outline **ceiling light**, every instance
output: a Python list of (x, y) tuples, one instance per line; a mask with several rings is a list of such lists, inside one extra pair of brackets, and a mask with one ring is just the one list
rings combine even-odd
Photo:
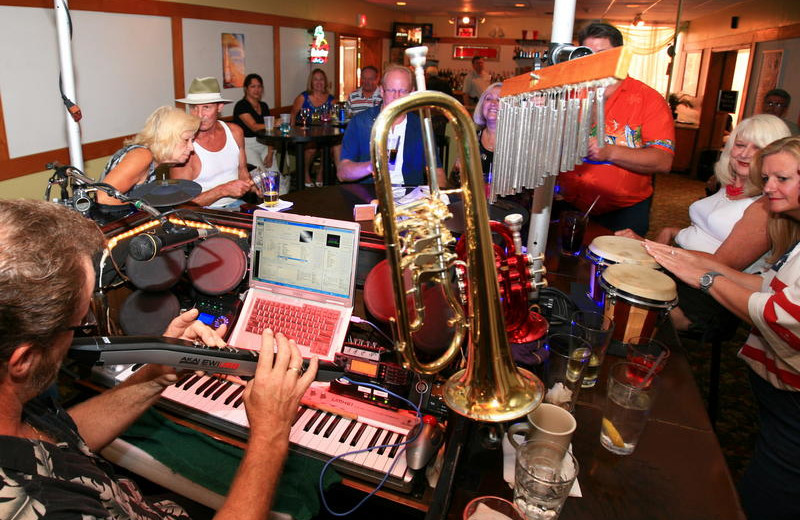
[(396, 4), (398, 6), (406, 6), (407, 4), (406, 2), (402, 1), (397, 1)]
[(516, 3), (515, 2), (514, 7), (519, 8), (524, 8), (528, 6), (524, 3)]
[(468, 16), (464, 16), (461, 21), (462, 21), (463, 24), (469, 24), (470, 22), (470, 17)]

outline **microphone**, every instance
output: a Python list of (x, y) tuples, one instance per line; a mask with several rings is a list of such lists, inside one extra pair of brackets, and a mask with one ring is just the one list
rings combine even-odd
[(129, 244), (129, 254), (134, 260), (143, 261), (151, 261), (162, 251), (168, 251), (195, 241), (219, 234), (220, 232), (217, 228), (203, 229), (188, 227), (174, 227), (170, 226), (169, 228), (162, 227), (161, 231), (153, 233), (143, 233), (132, 238)]

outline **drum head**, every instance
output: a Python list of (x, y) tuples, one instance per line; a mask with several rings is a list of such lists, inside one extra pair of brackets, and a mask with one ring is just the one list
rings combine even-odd
[(136, 288), (146, 291), (161, 291), (169, 289), (177, 283), (186, 266), (186, 257), (183, 247), (166, 252), (159, 253), (153, 260), (147, 261), (135, 260), (128, 255), (125, 263), (127, 275)]
[(247, 271), (247, 255), (236, 242), (226, 237), (211, 237), (197, 244), (189, 255), (187, 271), (193, 285), (198, 291), (208, 295), (219, 295), (228, 293), (235, 289), (244, 277)]
[(176, 296), (169, 292), (146, 292), (138, 290), (128, 296), (121, 308), (119, 318), (120, 324), (126, 335), (162, 336), (169, 323), (180, 314), (180, 305)]
[(587, 256), (593, 256), (599, 259), (604, 259), (613, 263), (642, 265), (652, 269), (659, 269), (659, 264), (651, 257), (643, 247), (643, 242), (638, 240), (625, 237), (611, 235), (596, 237), (590, 244), (587, 249)]
[(677, 298), (677, 288), (674, 280), (662, 272), (639, 265), (627, 264), (615, 264), (607, 267), (601, 275), (601, 284), (605, 289), (614, 288), (618, 293), (631, 295), (656, 302), (671, 303)]
[[(412, 334), (415, 347), (426, 354), (437, 355), (451, 342), (455, 330), (446, 323), (454, 315), (447, 303), (442, 290), (438, 285), (423, 290), (423, 304), (426, 308), (425, 321), (420, 330)], [(397, 316), (394, 300), (394, 292), (388, 260), (382, 260), (375, 265), (366, 278), (364, 289), (364, 303), (367, 310), (374, 318), (384, 323), (388, 323), (390, 319)], [(412, 320), (415, 315), (412, 302), (409, 297), (408, 303)], [(410, 276), (406, 276), (406, 283), (410, 283)]]

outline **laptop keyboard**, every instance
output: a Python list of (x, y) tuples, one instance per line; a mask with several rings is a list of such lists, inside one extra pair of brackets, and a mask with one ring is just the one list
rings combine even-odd
[(295, 340), (297, 344), (308, 347), (313, 354), (324, 355), (328, 353), (340, 313), (336, 310), (307, 304), (293, 305), (272, 301), (262, 298), (256, 298), (253, 303), (253, 308), (246, 329), (249, 332), (260, 335), (267, 328), (283, 333), (287, 338)]

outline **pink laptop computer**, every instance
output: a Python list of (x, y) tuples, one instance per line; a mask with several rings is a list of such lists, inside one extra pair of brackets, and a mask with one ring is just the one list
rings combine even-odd
[(261, 331), (268, 327), (296, 341), (304, 358), (316, 355), (322, 360), (332, 362), (335, 354), (341, 350), (354, 306), (356, 265), (359, 245), (360, 227), (358, 223), (293, 214), (256, 210), (253, 217), (249, 287), (241, 312), (229, 340), (229, 345), (239, 348), (259, 350), (261, 342)]

